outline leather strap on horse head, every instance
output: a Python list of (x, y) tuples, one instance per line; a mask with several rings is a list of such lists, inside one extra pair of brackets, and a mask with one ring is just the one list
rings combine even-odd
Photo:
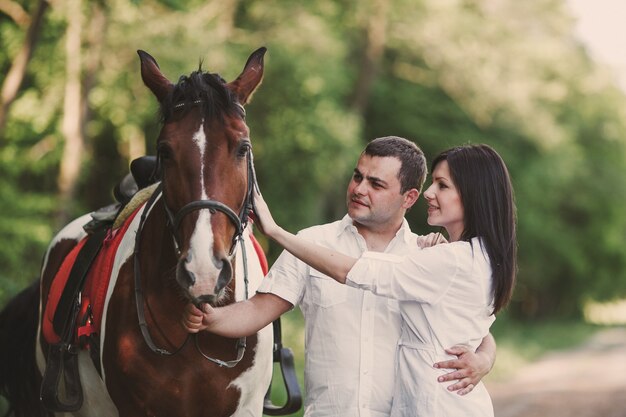
[[(61, 337), (61, 342), (50, 344), (40, 391), (40, 399), (45, 408), (53, 412), (69, 412), (79, 410), (83, 402), (83, 395), (78, 368), (78, 347), (74, 342), (77, 316), (80, 309), (80, 302), (79, 297), (89, 269), (101, 248), (108, 229), (102, 229), (89, 236), (78, 254), (55, 312), (53, 320), (54, 329)], [(63, 392), (63, 398), (59, 395)]]
[[(189, 333), (183, 343), (173, 351), (157, 347), (150, 334), (144, 314), (144, 299), (142, 287), (139, 257), (142, 230), (150, 210), (158, 198), (163, 192), (163, 185), (161, 182), (151, 197), (147, 202), (141, 216), (135, 239), (134, 264), (135, 299), (139, 326), (145, 342), (153, 352), (163, 356), (171, 356), (176, 354), (184, 348), (189, 338)], [(205, 208), (222, 210), (235, 224), (237, 231), (234, 238), (232, 252), (237, 243), (241, 243), (244, 269), (245, 298), (248, 299), (248, 280), (247, 257), (243, 239), (243, 227), (239, 217), (229, 208), (221, 203), (211, 200), (200, 200), (188, 204), (175, 216), (171, 214), (163, 200), (163, 206), (171, 224), (178, 226), (180, 219), (190, 211)], [(239, 338), (236, 345), (237, 355), (235, 359), (227, 361), (210, 357), (201, 350), (195, 334), (195, 345), (198, 352), (206, 359), (222, 367), (232, 368), (238, 364), (244, 356), (246, 348), (246, 337)], [(178, 252), (177, 237), (173, 228), (174, 241)]]
[[(243, 235), (249, 221), (249, 212), (253, 207), (253, 198), (256, 185), (256, 175), (254, 169), (252, 152), (250, 149), (247, 154), (248, 169), (247, 174), (247, 188), (242, 207), (239, 213), (235, 213), (230, 207), (218, 201), (205, 199), (193, 201), (185, 205), (177, 212), (173, 213), (167, 205), (165, 198), (166, 190), (162, 181), (151, 198), (147, 201), (140, 219), (135, 241), (134, 260), (134, 267), (135, 299), (139, 325), (145, 342), (153, 352), (164, 356), (171, 356), (183, 349), (189, 338), (189, 334), (181, 345), (172, 352), (156, 346), (150, 334), (144, 314), (144, 299), (142, 287), (139, 257), (142, 230), (148, 214), (159, 195), (163, 195), (163, 206), (174, 241), (175, 251), (179, 256), (181, 243), (178, 232), (182, 219), (191, 212), (207, 209), (213, 213), (218, 211), (226, 215), (235, 227), (235, 232), (233, 236), (229, 256), (233, 256), (238, 244), (242, 249), (242, 257), (244, 272), (245, 299), (248, 299), (248, 280), (247, 257)], [(231, 368), (237, 365), (244, 356), (246, 347), (246, 337), (239, 338), (236, 345), (237, 355), (235, 359), (226, 361), (208, 356), (200, 348), (196, 335), (195, 344), (196, 348), (203, 357), (221, 367)], [(157, 154), (157, 165), (155, 169), (158, 177), (162, 177), (161, 168), (161, 156)]]

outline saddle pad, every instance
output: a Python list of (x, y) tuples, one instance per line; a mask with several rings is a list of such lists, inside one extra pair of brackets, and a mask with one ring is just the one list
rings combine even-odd
[(264, 276), (267, 275), (269, 268), (267, 259), (263, 250), (253, 233), (250, 233), (249, 235), (256, 253), (259, 259), (261, 265), (262, 271)]
[[(90, 309), (93, 319), (90, 323), (90, 333), (99, 333), (101, 324), (105, 298), (116, 253), (119, 245), (131, 222), (139, 210), (137, 208), (119, 228), (109, 230), (103, 242), (101, 249), (89, 270), (81, 296), (82, 303), (81, 310), (81, 317), (77, 318), (78, 327), (87, 320), (83, 317)], [(54, 316), (62, 293), (68, 280), (70, 272), (80, 250), (88, 238), (84, 238), (71, 250), (62, 263), (52, 282), (43, 318), (42, 332), (46, 341), (51, 344), (60, 342), (60, 336), (55, 331), (53, 325)]]

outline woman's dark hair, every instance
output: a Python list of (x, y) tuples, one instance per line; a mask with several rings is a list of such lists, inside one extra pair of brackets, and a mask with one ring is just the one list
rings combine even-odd
[(458, 190), (464, 209), (464, 229), (460, 240), (468, 241), (475, 237), (480, 237), (491, 262), (493, 284), (492, 290), (495, 314), (507, 305), (511, 298), (516, 279), (517, 265), (516, 214), (513, 191), (508, 171), (504, 162), (497, 152), (486, 144), (478, 145), (465, 145), (447, 150), (438, 155), (432, 162), (431, 173), (440, 162), (445, 160), (448, 162), (451, 178)]

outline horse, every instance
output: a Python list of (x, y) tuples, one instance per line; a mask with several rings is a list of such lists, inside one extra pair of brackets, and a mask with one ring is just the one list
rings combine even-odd
[[(104, 291), (99, 332), (88, 334), (88, 349), (77, 349), (74, 343), (66, 344), (54, 354), (73, 357), (80, 385), (72, 387), (72, 370), (51, 368), (55, 345), (43, 331), (50, 328), (49, 305), (57, 274), (64, 266), (70, 254), (96, 240), (94, 235), (88, 235), (85, 226), (94, 218), (88, 214), (75, 219), (56, 234), (45, 253), (40, 280), (6, 306), (0, 317), (1, 361), (0, 392), (4, 393), (15, 416), (59, 415), (62, 410), (74, 416), (144, 416), (193, 417), (260, 416), (272, 373), (272, 330), (271, 325), (248, 338), (230, 339), (204, 332), (192, 337), (179, 325), (186, 303), (224, 305), (244, 299), (259, 286), (263, 273), (248, 217), (251, 207), (255, 180), (250, 132), (245, 119), (245, 106), (262, 81), (266, 48), (260, 48), (251, 54), (240, 75), (229, 83), (217, 75), (199, 69), (173, 83), (163, 75), (155, 59), (144, 51), (139, 51), (142, 80), (159, 102), (161, 111), (161, 129), (156, 141), (156, 182), (121, 223), (103, 231), (99, 250), (116, 237), (117, 252), (109, 263), (110, 281)], [(58, 409), (43, 408), (36, 395), (45, 396), (47, 372), (60, 389), (52, 393)], [(32, 330), (22, 338), (36, 345), (22, 346), (14, 332), (16, 328)], [(94, 316), (91, 305), (87, 305), (87, 321), (75, 324), (82, 329), (91, 326)], [(23, 314), (25, 301), (29, 304), (31, 320), (23, 316), (12, 321), (11, 314)], [(80, 293), (70, 310), (86, 307)]]

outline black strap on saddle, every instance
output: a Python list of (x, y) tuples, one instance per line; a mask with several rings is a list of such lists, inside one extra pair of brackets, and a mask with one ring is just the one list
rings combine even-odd
[(53, 318), (53, 327), (55, 331), (61, 338), (60, 342), (50, 345), (46, 362), (46, 368), (44, 373), (40, 391), (40, 400), (45, 408), (53, 412), (68, 412), (80, 410), (83, 402), (83, 396), (78, 367), (78, 357), (79, 347), (75, 344), (76, 324), (81, 305), (80, 296), (89, 269), (102, 246), (107, 230), (101, 229), (90, 235), (78, 254), (70, 273)]
[(295, 370), (293, 353), (291, 349), (282, 346), (282, 340), (281, 321), (280, 317), (273, 322), (274, 339), (273, 356), (273, 362), (280, 364), (281, 371), (287, 398), (283, 406), (274, 405), (270, 397), (272, 389), (271, 384), (265, 396), (264, 402), (263, 413), (270, 416), (280, 416), (294, 413), (300, 409), (302, 405), (302, 397)]

